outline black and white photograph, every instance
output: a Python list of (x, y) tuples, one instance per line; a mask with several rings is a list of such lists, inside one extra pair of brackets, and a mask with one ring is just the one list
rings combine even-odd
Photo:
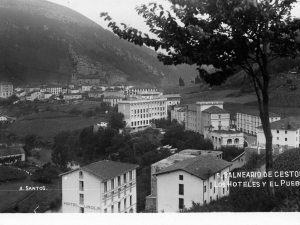
[[(6, 216), (30, 214), (33, 219), (35, 214), (60, 215), (74, 213), (80, 218), (80, 214), (107, 213), (104, 218), (114, 218), (110, 213), (144, 213), (147, 222), (157, 214), (181, 215), (184, 219), (188, 213), (198, 220), (201, 216), (244, 215), (245, 225), (252, 221), (249, 213), (278, 216), (300, 211), (300, 0), (0, 0), (0, 214)], [(223, 220), (213, 219), (219, 224)]]

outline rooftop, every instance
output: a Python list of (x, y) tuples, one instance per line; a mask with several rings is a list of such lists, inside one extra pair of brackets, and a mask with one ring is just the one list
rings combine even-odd
[(61, 176), (78, 170), (82, 170), (95, 176), (103, 181), (105, 181), (117, 176), (121, 175), (132, 170), (137, 169), (138, 165), (119, 162), (106, 160), (102, 160), (104, 161), (99, 161), (79, 168), (74, 170), (69, 171), (59, 175)]
[(200, 155), (210, 155), (217, 156), (222, 154), (222, 152), (220, 151), (201, 150), (189, 149), (185, 149), (187, 150), (183, 150), (164, 159), (163, 159), (160, 161), (153, 164), (152, 165), (152, 166), (156, 166), (160, 168), (160, 169), (173, 165), (173, 164), (186, 159), (196, 157)]
[[(300, 129), (300, 117), (289, 117), (277, 121), (271, 122), (270, 125), (271, 129), (280, 130), (290, 130), (295, 131), (299, 129)], [(262, 128), (262, 126), (261, 126), (257, 128)]]
[[(249, 115), (256, 116), (260, 117), (260, 114), (258, 110), (253, 110), (255, 109), (251, 110), (248, 109), (246, 110), (247, 109), (238, 111), (238, 113), (246, 114)], [(274, 114), (276, 113), (269, 112), (269, 116), (272, 117), (280, 117), (280, 115), (278, 114)]]
[(3, 148), (5, 149), (0, 148), (0, 157), (3, 156), (7, 156), (19, 154), (25, 154), (24, 150), (22, 149), (24, 148)]
[(197, 109), (197, 105), (195, 104), (189, 104), (187, 107), (187, 111), (195, 111), (196, 113)]
[(156, 175), (160, 175), (165, 173), (174, 172), (172, 171), (182, 170), (193, 175), (198, 177), (204, 180), (208, 178), (212, 175), (230, 166), (232, 164), (231, 163), (211, 155), (200, 155), (200, 156), (188, 159), (183, 160), (163, 169), (156, 173)]
[(202, 111), (203, 112), (211, 114), (222, 114), (229, 113), (229, 112), (217, 106), (212, 106)]

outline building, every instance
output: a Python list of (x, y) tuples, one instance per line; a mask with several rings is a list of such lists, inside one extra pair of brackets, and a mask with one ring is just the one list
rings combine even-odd
[(33, 91), (29, 92), (26, 96), (26, 100), (29, 101), (39, 100), (44, 99), (44, 93), (39, 91)]
[(244, 146), (245, 139), (244, 137), (244, 133), (242, 132), (238, 132), (230, 130), (214, 130), (216, 131), (211, 131), (209, 134), (209, 138), (211, 139), (214, 146), (214, 149), (218, 149), (222, 146), (233, 146), (241, 148), (245, 147)]
[(144, 92), (157, 92), (158, 90), (157, 88), (153, 87), (133, 87), (129, 89), (127, 94), (130, 96), (135, 96), (139, 93)]
[[(236, 129), (240, 131), (254, 135), (257, 135), (257, 127), (261, 126), (262, 125), (259, 112), (258, 110), (243, 110), (239, 112), (237, 112), (236, 125)], [(270, 112), (269, 114), (269, 118), (270, 122), (272, 122), (277, 121), (281, 119), (281, 116), (277, 114)]]
[[(199, 150), (191, 149), (187, 149), (179, 152), (157, 162), (151, 165), (151, 193), (150, 195), (146, 197), (146, 210), (156, 212), (157, 200), (157, 180), (155, 176), (156, 173), (165, 168), (170, 166), (183, 160), (192, 158), (196, 157), (200, 155), (211, 155), (218, 158), (222, 159), (222, 152), (220, 151)], [(168, 147), (169, 146), (164, 146), (164, 148)]]
[(150, 99), (161, 98), (162, 96), (162, 92), (140, 92), (135, 96), (139, 99)]
[(27, 93), (23, 90), (18, 91), (16, 92), (16, 96), (20, 98), (20, 97), (24, 97), (26, 94)]
[(185, 124), (185, 120), (186, 116), (187, 106), (183, 106), (177, 105), (179, 106), (174, 106), (172, 110), (171, 111), (171, 121), (175, 119), (176, 121), (177, 119), (177, 122), (181, 124)]
[(125, 96), (124, 92), (123, 90), (107, 89), (103, 92), (104, 97), (111, 96), (116, 96), (124, 98)]
[(105, 95), (103, 93), (105, 92), (102, 91), (92, 90), (94, 91), (88, 91), (87, 94), (88, 92), (88, 97), (93, 98), (102, 98), (100, 97)]
[(167, 118), (167, 115), (166, 98), (159, 98), (155, 99), (149, 99), (151, 100), (143, 99), (123, 100), (118, 103), (118, 112), (124, 114), (124, 121), (126, 124), (126, 126), (136, 129), (137, 128), (147, 127), (151, 125), (151, 121), (153, 120)]
[(68, 93), (70, 94), (66, 94), (63, 96), (65, 100), (80, 99), (82, 98), (82, 94), (80, 93)]
[(0, 115), (0, 122), (5, 123), (10, 123), (8, 122), (12, 123), (16, 121), (16, 117), (12, 117), (4, 115)]
[(52, 93), (48, 92), (44, 92), (44, 99), (49, 99), (52, 95)]
[(107, 96), (103, 98), (103, 102), (108, 102), (111, 107), (115, 107), (120, 101), (122, 101), (123, 98), (118, 96)]
[(86, 92), (91, 91), (92, 87), (91, 85), (82, 85), (81, 90), (82, 92)]
[(225, 175), (230, 169), (231, 163), (211, 155), (202, 155), (192, 158), (183, 160), (172, 165), (162, 169), (155, 174), (157, 185), (157, 212), (177, 212), (185, 208), (189, 208), (192, 206), (192, 202), (200, 203), (200, 205), (207, 204), (222, 197), (229, 195), (229, 177)]
[(3, 159), (11, 157), (16, 157), (20, 156), (20, 161), (25, 161), (25, 152), (22, 147), (3, 147), (5, 148), (0, 148), (0, 159)]
[(13, 95), (13, 84), (9, 82), (0, 82), (0, 98), (7, 98)]
[(65, 213), (135, 213), (136, 211), (137, 194), (136, 189), (136, 169), (138, 165), (129, 164), (105, 160), (93, 163), (65, 173), (61, 174), (62, 180), (62, 212)]
[(58, 94), (62, 93), (62, 87), (60, 86), (50, 86), (46, 87), (46, 92), (49, 92), (54, 95), (60, 95)]
[[(296, 148), (300, 147), (300, 117), (289, 117), (284, 119), (275, 121), (270, 123), (271, 130), (273, 138), (272, 142), (273, 146), (273, 148), (276, 147), (286, 146), (290, 149), (291, 148)], [(257, 145), (261, 145), (259, 144), (265, 145), (266, 143), (265, 137), (262, 126), (258, 126), (260, 127), (257, 127)]]
[(190, 104), (189, 106), (188, 104), (186, 111), (185, 126), (185, 130), (191, 130), (197, 132), (197, 105), (195, 104)]
[(168, 107), (175, 105), (179, 105), (180, 104), (180, 100), (181, 96), (178, 94), (166, 94), (168, 95), (163, 95), (162, 98), (167, 98), (167, 107)]

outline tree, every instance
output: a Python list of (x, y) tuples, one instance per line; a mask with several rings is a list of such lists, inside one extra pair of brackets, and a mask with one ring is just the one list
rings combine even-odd
[[(269, 85), (271, 77), (269, 70), (269, 63), (278, 58), (296, 58), (300, 50), (300, 19), (292, 18), (290, 13), (292, 6), (297, 0), (234, 0), (230, 1), (208, 0), (191, 1), (187, 0), (168, 0), (172, 3), (171, 12), (165, 11), (163, 7), (154, 3), (137, 7), (137, 12), (143, 16), (152, 33), (157, 34), (157, 39), (153, 39), (134, 28), (129, 27), (122, 23), (124, 28), (120, 28), (106, 12), (99, 15), (110, 21), (108, 26), (121, 38), (141, 46), (153, 47), (156, 51), (160, 48), (166, 50), (167, 54), (159, 53), (157, 58), (166, 65), (191, 64), (196, 64), (200, 73), (200, 77), (206, 82), (212, 85), (220, 85), (238, 69), (244, 70), (249, 77), (251, 77), (257, 98), (261, 121), (266, 140), (266, 172), (272, 171), (272, 136), (269, 119)], [(201, 65), (211, 65), (216, 69), (214, 74), (201, 73)], [(270, 187), (268, 179), (267, 188), (269, 195), (274, 196), (274, 187)]]
[(124, 128), (125, 125), (123, 121), (124, 117), (124, 115), (122, 113), (112, 112), (109, 119), (109, 123), (112, 129), (120, 129)]
[(179, 86), (182, 86), (180, 87), (185, 86), (183, 79), (180, 77), (179, 80)]

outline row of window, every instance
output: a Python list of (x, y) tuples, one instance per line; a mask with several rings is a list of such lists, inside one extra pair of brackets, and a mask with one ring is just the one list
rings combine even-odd
[[(111, 199), (112, 203), (114, 201), (114, 197), (115, 193), (113, 190), (111, 193)], [(107, 198), (107, 194), (105, 194), (104, 197), (104, 205), (106, 205), (108, 197)], [(122, 197), (121, 196), (121, 188), (118, 188), (118, 198)], [(129, 186), (129, 191), (131, 194), (132, 190), (132, 183), (130, 183)], [(124, 188), (124, 196), (126, 195), (127, 189), (127, 185), (125, 185)]]
[[(133, 171), (129, 171), (131, 172), (128, 172), (129, 176), (128, 178), (127, 173), (126, 173), (122, 175), (123, 179), (123, 183), (122, 182), (121, 175), (116, 178), (110, 180), (110, 185), (111, 189), (109, 190), (113, 190), (115, 187), (122, 186), (120, 185), (127, 183), (129, 181), (132, 181), (133, 177)], [(107, 192), (108, 190), (108, 182), (106, 182), (108, 181), (104, 182), (104, 192)], [(117, 182), (116, 186), (115, 184), (115, 179)], [(127, 179), (129, 178), (129, 180)]]
[[(131, 207), (132, 205), (132, 196), (130, 196), (129, 199), (129, 206), (127, 206), (127, 200), (125, 197), (124, 200), (123, 208), (125, 211), (127, 207)], [(118, 204), (118, 211), (120, 214), (121, 210), (121, 201), (119, 201)], [(112, 205), (111, 208), (111, 213), (114, 213), (114, 205)], [(107, 208), (105, 208), (104, 211), (104, 213), (107, 213)]]

